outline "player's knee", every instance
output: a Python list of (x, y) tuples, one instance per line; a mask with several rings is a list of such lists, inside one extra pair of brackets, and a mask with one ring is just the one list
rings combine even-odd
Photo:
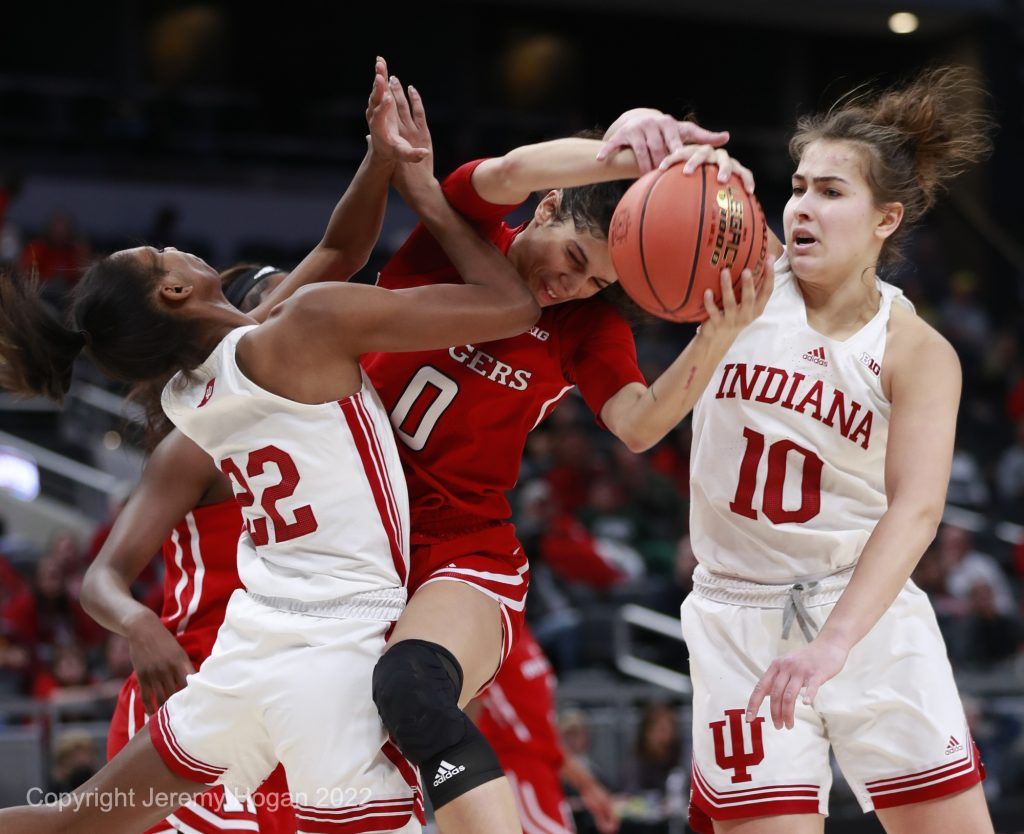
[(423, 640), (407, 640), (396, 644), (386, 652), (376, 665), (373, 676), (373, 698), (385, 726), (404, 755), (421, 769), (433, 807), (437, 809), (476, 787), (504, 775), (495, 754), (481, 733), (457, 705), (463, 682), (463, 672), (456, 658), (443, 646)]
[(402, 641), (391, 647), (377, 663), (373, 673), (372, 694), (383, 723), (404, 755), (418, 765), (428, 760), (440, 751), (453, 747), (462, 741), (466, 732), (466, 717), (457, 705), (463, 678), (461, 666), (452, 653), (436, 643), (416, 639)]

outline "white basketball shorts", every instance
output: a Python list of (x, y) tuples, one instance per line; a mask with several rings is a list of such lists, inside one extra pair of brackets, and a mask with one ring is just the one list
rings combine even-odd
[[(693, 687), (693, 766), (691, 796), (691, 826), (711, 831), (709, 819), (725, 820), (757, 816), (810, 813), (827, 815), (831, 773), (829, 762), (830, 745), (864, 812), (932, 799), (964, 790), (984, 778), (984, 771), (972, 741), (933, 610), (925, 594), (910, 581), (868, 635), (853, 648), (842, 671), (821, 687), (811, 707), (797, 699), (794, 729), (774, 729), (765, 700), (755, 721), (747, 724), (744, 715), (748, 699), (759, 678), (774, 659), (807, 644), (801, 629), (794, 624), (787, 640), (782, 637), (789, 587), (768, 586), (715, 576), (698, 567), (694, 590), (682, 605), (683, 635), (689, 649)], [(849, 579), (848, 573), (827, 579), (803, 594), (803, 605), (818, 628), (823, 624)]]
[(222, 784), (238, 796), (250, 796), (279, 762), (285, 767), (300, 834), (358, 834), (382, 831), (419, 831), (423, 816), (417, 773), (390, 742), (371, 697), (371, 673), (384, 648), (386, 632), (403, 608), (404, 589), (351, 596), (343, 604), (287, 610), (254, 598), (241, 589), (233, 594), (211, 655), (148, 723), (153, 743), (169, 768), (182, 776), (208, 784)]

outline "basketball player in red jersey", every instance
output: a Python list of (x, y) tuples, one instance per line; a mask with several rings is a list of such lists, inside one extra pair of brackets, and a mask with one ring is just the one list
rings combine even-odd
[(563, 779), (575, 788), (601, 834), (615, 834), (619, 827), (619, 821), (609, 794), (583, 762), (565, 752), (558, 733), (555, 711), (555, 676), (549, 663), (526, 624), (493, 682), (467, 709), (495, 751), (512, 788), (524, 834), (573, 834), (575, 829), (562, 786)]
[[(676, 361), (650, 387), (643, 382), (629, 325), (597, 295), (617, 280), (607, 248), (608, 225), (622, 188), (608, 182), (638, 176), (642, 170), (633, 143), (642, 148), (645, 168), (673, 152), (692, 170), (705, 161), (717, 162), (724, 180), (736, 169), (752, 189), (749, 173), (711, 145), (683, 145), (692, 141), (722, 143), (728, 138), (650, 111), (630, 111), (612, 125), (603, 157), (600, 141), (572, 138), (519, 148), (502, 157), (466, 163), (444, 181), (449, 202), (509, 259), (544, 311), (530, 332), (498, 342), (454, 345), (443, 351), (365, 355), (363, 362), (390, 415), (409, 482), (412, 519), (411, 599), (374, 674), (374, 697), (383, 720), (400, 749), (420, 767), (441, 827), (445, 832), (515, 832), (512, 799), (493, 751), (460, 709), (492, 679), (520, 629), (528, 578), (528, 562), (516, 538), (504, 493), (514, 485), (527, 435), (575, 385), (600, 422), (636, 452), (651, 447), (682, 419), (738, 332), (759, 314), (772, 288), (769, 273), (756, 292), (753, 275), (743, 274), (741, 300), (736, 299), (723, 271), (723, 308), (717, 308), (707, 292), (708, 320)], [(420, 225), (378, 276), (380, 286), (393, 289), (459, 281), (459, 275), (429, 233)], [(528, 223), (512, 229), (502, 219), (535, 191), (547, 191)], [(404, 124), (410, 108), (395, 78), (390, 85)]]

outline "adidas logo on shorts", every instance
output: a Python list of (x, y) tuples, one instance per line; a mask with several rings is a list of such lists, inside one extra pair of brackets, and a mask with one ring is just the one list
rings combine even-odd
[(964, 745), (958, 741), (955, 737), (951, 735), (944, 754), (948, 756), (963, 751)]
[(455, 766), (442, 759), (434, 779), (433, 786), (437, 787), (467, 769), (464, 765)]
[(825, 351), (824, 347), (820, 347), (807, 352), (803, 355), (803, 359), (827, 367), (828, 363), (825, 356)]

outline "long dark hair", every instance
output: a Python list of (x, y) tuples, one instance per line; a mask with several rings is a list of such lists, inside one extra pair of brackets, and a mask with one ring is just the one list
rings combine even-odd
[(165, 274), (156, 258), (111, 255), (95, 262), (73, 290), (69, 308), (63, 319), (41, 299), (37, 279), (0, 274), (0, 386), (23, 395), (43, 395), (61, 402), (69, 389), (74, 361), (83, 351), (106, 376), (131, 384), (170, 378), (176, 371), (193, 369), (206, 358), (197, 323), (159, 308), (153, 297), (159, 279)]
[(970, 71), (963, 67), (942, 67), (924, 71), (908, 83), (878, 92), (861, 90), (841, 100), (825, 113), (801, 118), (788, 147), (794, 162), (798, 162), (807, 146), (818, 139), (854, 142), (864, 156), (866, 177), (877, 205), (900, 202), (905, 212), (899, 228), (885, 240), (879, 258), (881, 264), (897, 262), (904, 237), (935, 201), (952, 178), (990, 153), (994, 122), (982, 105), (987, 94)]

